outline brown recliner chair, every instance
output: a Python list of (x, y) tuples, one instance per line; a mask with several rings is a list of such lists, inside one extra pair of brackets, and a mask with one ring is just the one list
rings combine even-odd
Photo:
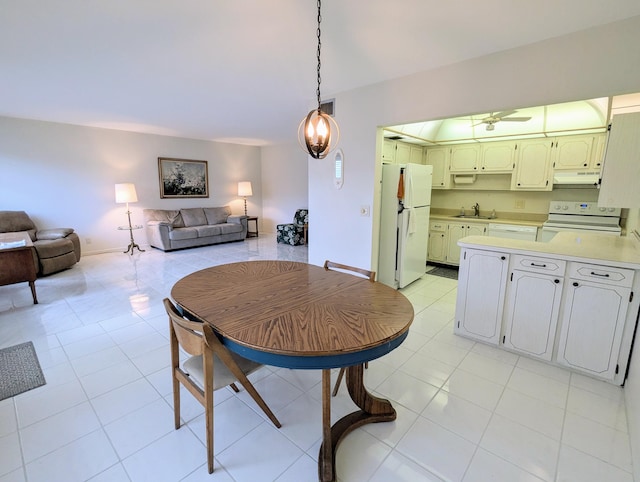
[(45, 276), (69, 268), (79, 261), (81, 256), (81, 247), (79, 238), (72, 228), (61, 228), (38, 230), (28, 215), (23, 211), (0, 211), (0, 232), (28, 232), (35, 248), (36, 262), (38, 269), (38, 275)]

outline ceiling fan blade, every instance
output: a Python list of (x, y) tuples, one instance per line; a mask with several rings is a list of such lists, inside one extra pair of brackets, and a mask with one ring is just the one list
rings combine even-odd
[(508, 110), (510, 111), (505, 111), (490, 115), (492, 116), (490, 117), (499, 118), (501, 119), (507, 116), (511, 115), (517, 112), (516, 110)]
[(505, 117), (507, 118), (502, 118), (499, 120), (504, 121), (508, 121), (523, 122), (528, 121), (532, 118), (530, 117)]

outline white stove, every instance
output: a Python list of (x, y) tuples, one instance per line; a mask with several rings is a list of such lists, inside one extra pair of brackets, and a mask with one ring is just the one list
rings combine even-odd
[(550, 241), (558, 232), (564, 231), (614, 235), (621, 236), (620, 218), (621, 208), (610, 208), (598, 207), (596, 202), (556, 201), (551, 201), (549, 209), (549, 216), (547, 220), (543, 225), (541, 232), (541, 241), (546, 242)]

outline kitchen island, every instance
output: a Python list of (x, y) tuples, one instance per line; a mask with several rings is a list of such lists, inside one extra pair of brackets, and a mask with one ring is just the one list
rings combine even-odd
[(547, 243), (497, 238), (489, 236), (468, 236), (460, 240), (461, 256), (454, 333), (619, 385), (624, 383), (638, 317), (640, 298), (636, 295), (640, 289), (640, 242), (635, 236), (621, 237), (563, 232)]

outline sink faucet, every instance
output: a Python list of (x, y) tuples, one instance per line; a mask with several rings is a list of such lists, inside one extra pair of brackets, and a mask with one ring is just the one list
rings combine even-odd
[(472, 207), (474, 211), (474, 215), (475, 217), (479, 217), (480, 213), (479, 203), (475, 203)]

